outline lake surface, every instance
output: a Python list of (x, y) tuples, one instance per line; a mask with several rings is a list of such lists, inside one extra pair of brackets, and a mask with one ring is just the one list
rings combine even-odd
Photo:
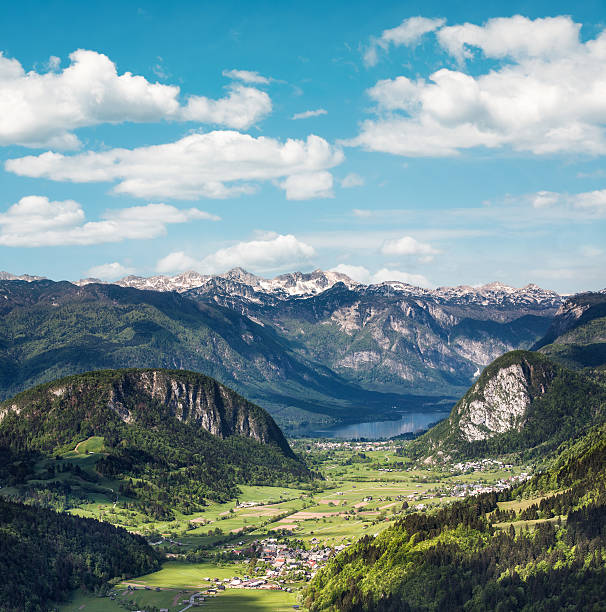
[(307, 431), (304, 435), (314, 437), (322, 437), (342, 439), (355, 439), (364, 438), (370, 440), (389, 438), (402, 434), (423, 431), (430, 425), (449, 416), (450, 411), (440, 411), (438, 412), (406, 413), (396, 420), (367, 422), (319, 428)]

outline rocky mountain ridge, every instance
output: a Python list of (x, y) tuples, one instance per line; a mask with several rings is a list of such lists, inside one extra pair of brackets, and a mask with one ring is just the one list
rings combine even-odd
[[(466, 285), (428, 289), (397, 281), (387, 281), (377, 284), (367, 285), (354, 280), (342, 273), (317, 269), (310, 273), (294, 272), (267, 279), (250, 273), (240, 268), (235, 268), (223, 274), (205, 275), (192, 270), (173, 276), (160, 275), (149, 277), (143, 277), (131, 275), (117, 280), (114, 284), (141, 289), (184, 292), (194, 289), (202, 289), (208, 292), (218, 287), (229, 287), (233, 292), (257, 301), (261, 300), (263, 295), (275, 297), (279, 299), (304, 298), (317, 295), (331, 288), (338, 283), (342, 283), (349, 289), (353, 289), (363, 292), (391, 293), (448, 303), (492, 305), (503, 304), (516, 305), (533, 304), (551, 308), (559, 306), (563, 299), (554, 291), (543, 289), (534, 284), (529, 284), (521, 288), (515, 288), (499, 282), (494, 282), (474, 287)], [(103, 282), (98, 279), (83, 279), (74, 284), (82, 284)]]

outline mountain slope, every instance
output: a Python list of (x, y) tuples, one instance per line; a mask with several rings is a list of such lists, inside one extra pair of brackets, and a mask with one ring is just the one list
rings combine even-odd
[(266, 406), (284, 422), (305, 420), (328, 421), (337, 418), (363, 418), (369, 413), (380, 414), (399, 400), (407, 401), (407, 397), (394, 397), (383, 393), (367, 392), (322, 365), (296, 354), (287, 341), (272, 329), (220, 305), (198, 302), (173, 292), (144, 291), (112, 285), (89, 284), (81, 288), (66, 282), (41, 281), (28, 283), (21, 281), (0, 281), (0, 396), (6, 397), (30, 386), (68, 374), (97, 369), (133, 366), (144, 367), (179, 367), (202, 372), (220, 380), (253, 400)]
[(417, 454), (427, 454), (433, 459), (455, 453), (471, 457), (497, 453), (524, 451), (536, 454), (555, 450), (562, 442), (577, 437), (606, 418), (606, 388), (590, 375), (567, 370), (541, 354), (525, 351), (513, 351), (499, 358), (486, 368), (478, 380), (454, 407), (449, 418), (433, 428), (412, 444), (412, 451)]
[(79, 586), (91, 591), (101, 586), (111, 579), (143, 574), (160, 568), (159, 559), (144, 538), (108, 524), (65, 514), (58, 514), (49, 510), (9, 502), (0, 498), (0, 610), (13, 612), (27, 610), (32, 612), (53, 609), (52, 603), (64, 600)]
[(586, 367), (599, 367), (606, 364), (606, 293), (583, 293), (568, 299), (557, 312), (551, 325), (545, 336), (533, 346), (533, 350), (538, 350), (567, 367), (574, 369), (580, 369)]
[(126, 495), (157, 516), (170, 516), (173, 509), (190, 512), (205, 505), (205, 499), (225, 500), (237, 496), (236, 483), (270, 484), (310, 480), (311, 475), (302, 463), (296, 458), (278, 427), (266, 412), (212, 379), (196, 373), (183, 371), (130, 369), (93, 372), (65, 378), (30, 389), (0, 405), (0, 447), (48, 456), (74, 449), (77, 444), (92, 437), (101, 439), (102, 451), (95, 470), (103, 476), (121, 481)]
[(275, 329), (301, 356), (323, 364), (346, 379), (371, 390), (385, 390), (396, 393), (424, 392), (457, 395), (465, 390), (481, 368), (503, 353), (516, 348), (528, 348), (545, 333), (560, 301), (558, 296), (533, 286), (518, 291), (495, 283), (476, 290), (470, 288), (444, 288), (434, 291), (421, 289), (398, 283), (369, 286), (335, 283), (330, 288), (311, 296), (281, 296), (264, 292), (245, 283), (216, 277), (201, 287), (190, 290), (185, 294), (206, 303), (218, 303)]

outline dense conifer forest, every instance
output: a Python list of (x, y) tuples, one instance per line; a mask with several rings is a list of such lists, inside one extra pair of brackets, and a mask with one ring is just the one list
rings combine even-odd
[(54, 602), (62, 602), (75, 588), (82, 587), (92, 592), (102, 587), (111, 579), (128, 577), (155, 570), (161, 566), (159, 559), (144, 538), (130, 533), (124, 529), (91, 519), (86, 519), (37, 507), (9, 502), (0, 497), (0, 610), (11, 612), (34, 612), (48, 610)]

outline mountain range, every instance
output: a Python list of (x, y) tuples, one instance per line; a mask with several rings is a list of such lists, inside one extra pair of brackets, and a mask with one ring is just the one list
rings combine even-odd
[(496, 282), (475, 289), (467, 286), (429, 290), (394, 281), (366, 286), (336, 272), (293, 273), (266, 280), (237, 268), (223, 275), (205, 276), (192, 272), (173, 277), (127, 277), (113, 284), (84, 281), (73, 283), (28, 279), (0, 281), (0, 311), (5, 315), (0, 325), (1, 394), (6, 397), (30, 386), (63, 375), (94, 369), (131, 366), (187, 368), (209, 374), (268, 408), (282, 426), (389, 417), (400, 411), (437, 408), (454, 403), (487, 364), (510, 349), (527, 349), (543, 337), (564, 298), (553, 292), (531, 285), (518, 290)]

